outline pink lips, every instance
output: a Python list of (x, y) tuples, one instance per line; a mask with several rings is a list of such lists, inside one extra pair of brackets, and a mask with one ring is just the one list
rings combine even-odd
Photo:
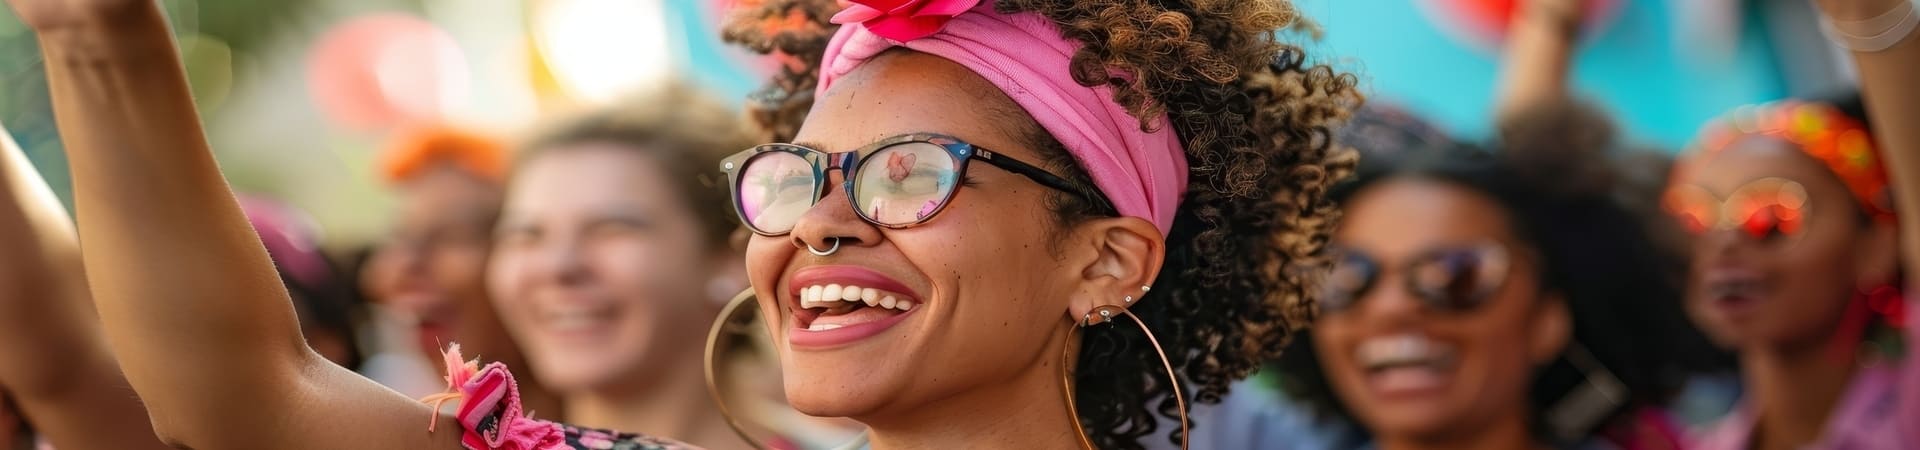
[(898, 313), (884, 319), (852, 325), (830, 330), (813, 331), (800, 327), (797, 320), (791, 328), (786, 339), (794, 348), (823, 349), (850, 344), (878, 335), (903, 321), (908, 317), (921, 309)]
[(788, 279), (788, 308), (795, 314), (787, 338), (789, 344), (797, 348), (821, 349), (849, 344), (872, 337), (892, 328), (923, 308), (902, 312), (880, 320), (856, 324), (830, 330), (812, 331), (805, 328), (817, 315), (813, 312), (801, 307), (799, 303), (799, 290), (804, 287), (831, 284), (854, 285), (906, 295), (914, 293), (901, 283), (879, 272), (856, 266), (815, 266), (798, 270)]

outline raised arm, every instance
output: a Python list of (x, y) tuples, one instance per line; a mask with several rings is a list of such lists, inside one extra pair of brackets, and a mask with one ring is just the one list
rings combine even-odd
[(308, 350), (287, 295), (264, 250), (225, 183), (206, 144), (172, 37), (157, 5), (152, 0), (8, 0), (18, 14), (38, 33), (46, 64), (55, 114), (72, 166), (84, 266), (106, 336), (130, 384), (145, 402), (156, 432), (168, 443), (195, 448), (458, 448), (458, 426), (441, 426), (437, 434), (425, 431), (431, 409), (328, 362)]
[[(1863, 100), (1891, 174), (1897, 210), (1902, 217), (1900, 235), (1908, 296), (1918, 292), (1914, 283), (1920, 283), (1920, 32), (1909, 32), (1901, 41), (1883, 50), (1851, 52), (1860, 77)], [(1906, 332), (1909, 353), (1905, 356), (1896, 423), (1920, 424), (1920, 355), (1915, 344), (1920, 342), (1920, 304), (1909, 297)], [(1832, 21), (1859, 21), (1880, 16), (1911, 0), (1816, 0), (1817, 7)], [(1920, 432), (1909, 428), (1907, 438), (1920, 438)], [(1856, 35), (1869, 35), (1867, 30), (1856, 30)]]
[[(1920, 32), (1913, 32), (1893, 47), (1873, 52), (1855, 51), (1852, 58), (1858, 70), (1864, 102), (1891, 173), (1899, 213), (1903, 216), (1901, 234), (1902, 252), (1907, 282), (1920, 282), (1920, 219), (1920, 192)], [(1832, 21), (1860, 21), (1878, 16), (1909, 0), (1816, 0), (1817, 7)]]
[(165, 448), (154, 436), (145, 411), (120, 372), (99, 329), (83, 275), (77, 238), (64, 208), (26, 158), (22, 151), (0, 126), (0, 388), (12, 392), (17, 405), (41, 436), (60, 448), (87, 448), (152, 449)]
[(1568, 96), (1569, 75), (1583, 16), (1584, 0), (1522, 0), (1519, 4), (1520, 11), (1513, 20), (1507, 40), (1496, 99), (1496, 118), (1503, 121), (1529, 105), (1558, 99)]

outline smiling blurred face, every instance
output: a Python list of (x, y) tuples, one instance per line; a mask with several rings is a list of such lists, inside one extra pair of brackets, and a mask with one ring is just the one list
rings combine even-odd
[[(1669, 194), (1669, 207), (1682, 195), (1720, 199), (1761, 190), (1780, 190), (1780, 179), (1800, 186), (1803, 193), (1791, 196), (1805, 201), (1798, 233), (1788, 226), (1784, 230), (1755, 234), (1738, 231), (1715, 231), (1696, 235), (1686, 309), (1694, 322), (1719, 344), (1733, 348), (1753, 346), (1806, 346), (1824, 342), (1837, 329), (1862, 275), (1862, 259), (1893, 257), (1873, 241), (1842, 182), (1816, 161), (1784, 141), (1768, 138), (1748, 138), (1715, 155), (1698, 158), (1680, 174)], [(1759, 224), (1751, 216), (1736, 210), (1733, 220), (1740, 225)]]
[[(921, 226), (883, 230), (860, 219), (850, 206), (836, 170), (825, 198), (801, 215), (791, 236), (754, 236), (748, 248), (748, 272), (765, 316), (781, 355), (787, 394), (792, 405), (812, 415), (850, 417), (867, 421), (928, 412), (936, 401), (1009, 384), (1010, 380), (1041, 367), (1045, 358), (1056, 358), (1066, 329), (1065, 312), (1070, 280), (1080, 275), (1066, 272), (1048, 253), (1050, 213), (1045, 206), (1048, 188), (990, 165), (975, 163), (947, 207)], [(847, 151), (891, 136), (919, 132), (944, 133), (1025, 162), (1041, 161), (1002, 112), (1021, 110), (989, 83), (964, 68), (937, 57), (898, 51), (873, 59), (840, 80), (817, 103), (795, 141), (829, 152)], [(803, 242), (824, 250), (836, 236), (842, 248), (828, 257), (815, 256), (797, 247)], [(833, 297), (857, 299), (835, 307), (803, 307), (802, 301)], [(883, 302), (877, 307), (864, 305), (869, 294)], [(896, 300), (893, 309), (883, 304), (889, 296)]]
[(561, 392), (627, 389), (648, 379), (642, 372), (670, 364), (695, 364), (686, 358), (699, 353), (705, 330), (719, 310), (717, 301), (706, 297), (708, 283), (723, 263), (738, 264), (738, 256), (710, 253), (707, 236), (669, 177), (648, 155), (612, 144), (588, 143), (547, 149), (520, 169), (511, 184), (489, 281), (504, 319), (544, 383)]
[(417, 320), (417, 344), (424, 355), (438, 355), (440, 344), (459, 342), (471, 349), (495, 357), (514, 350), (494, 316), (486, 291), (484, 279), (492, 224), (499, 208), (499, 188), (449, 166), (428, 170), (397, 187), (396, 221), (387, 242), (378, 248), (366, 268), (366, 290), (379, 301), (408, 314)]
[[(1528, 409), (1527, 397), (1536, 366), (1559, 352), (1551, 322), (1558, 312), (1541, 299), (1532, 258), (1522, 257), (1506, 211), (1486, 196), (1449, 183), (1420, 179), (1388, 180), (1365, 189), (1345, 203), (1344, 219), (1334, 235), (1334, 244), (1345, 254), (1334, 280), (1361, 264), (1348, 262), (1363, 255), (1377, 268), (1371, 282), (1331, 283), (1365, 288), (1349, 289), (1351, 304), (1323, 312), (1311, 329), (1315, 351), (1340, 400), (1372, 434), (1385, 438), (1435, 439), (1481, 432), (1495, 421), (1522, 418)], [(1420, 286), (1445, 286), (1458, 299), (1479, 298), (1475, 301), (1456, 301), (1454, 310), (1438, 308), (1424, 301), (1408, 288), (1409, 279), (1420, 279)], [(1471, 258), (1464, 250), (1484, 246), (1504, 248), (1504, 259), (1487, 252)], [(1449, 273), (1482, 274), (1478, 277), (1449, 277)], [(1464, 270), (1448, 272), (1446, 265)]]

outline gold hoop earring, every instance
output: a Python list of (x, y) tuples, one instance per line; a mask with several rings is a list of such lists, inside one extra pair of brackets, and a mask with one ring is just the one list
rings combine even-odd
[[(1187, 450), (1189, 437), (1189, 426), (1188, 407), (1183, 395), (1183, 389), (1175, 374), (1174, 369), (1164, 350), (1144, 321), (1124, 307), (1113, 305), (1101, 305), (1088, 312), (1078, 324), (1069, 330), (1068, 342), (1071, 343), (1075, 333), (1080, 329), (1099, 324), (1110, 323), (1115, 316), (1124, 316), (1130, 319), (1138, 326), (1149, 341), (1162, 363), (1179, 410), (1181, 427), (1181, 450)], [(1072, 423), (1083, 448), (1090, 450), (1094, 448), (1079, 418), (1074, 394), (1075, 386), (1072, 376), (1072, 345), (1067, 345), (1063, 348), (1061, 360), (1061, 370), (1064, 392)]]
[[(743, 306), (755, 304), (756, 299), (751, 289), (746, 289), (729, 301), (710, 328), (704, 355), (704, 372), (707, 389), (718, 410), (731, 430), (751, 447), (757, 450), (767, 450), (771, 448), (751, 435), (742, 422), (732, 414), (719, 385), (721, 379), (726, 377), (719, 362), (722, 349), (729, 348), (737, 336), (749, 332), (755, 317), (753, 308)], [(865, 431), (848, 443), (835, 448), (835, 450), (857, 450), (865, 447), (869, 441)]]

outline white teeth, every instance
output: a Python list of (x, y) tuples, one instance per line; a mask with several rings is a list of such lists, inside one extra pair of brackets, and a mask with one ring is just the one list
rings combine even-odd
[(808, 329), (810, 331), (824, 331), (842, 328), (842, 325), (836, 324), (828, 324), (817, 323), (809, 325)]
[(830, 299), (824, 298), (824, 293), (825, 287), (821, 286), (814, 286), (800, 290), (800, 297), (802, 308), (831, 308), (838, 299)]
[(799, 289), (798, 295), (802, 308), (837, 308), (836, 302), (858, 302), (870, 307), (881, 307), (905, 311), (910, 309), (913, 305), (912, 301), (902, 300), (881, 290), (851, 285), (828, 284), (823, 286), (817, 285)]
[(1437, 366), (1452, 362), (1453, 349), (1446, 344), (1432, 340), (1423, 335), (1411, 333), (1366, 339), (1356, 350), (1356, 358), (1366, 369), (1371, 370), (1397, 366), (1422, 365)]
[(558, 308), (541, 312), (547, 326), (555, 330), (574, 330), (585, 329), (599, 325), (601, 321), (606, 320), (609, 311), (593, 308)]

